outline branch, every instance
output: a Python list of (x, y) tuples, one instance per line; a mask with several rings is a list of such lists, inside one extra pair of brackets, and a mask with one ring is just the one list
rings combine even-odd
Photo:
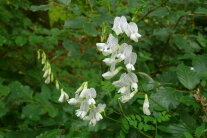
[(145, 18), (151, 13), (161, 7), (166, 4), (169, 0), (165, 0), (165, 1), (160, 4), (160, 5), (155, 8), (148, 11), (145, 15), (141, 17), (138, 21), (139, 22), (143, 20)]

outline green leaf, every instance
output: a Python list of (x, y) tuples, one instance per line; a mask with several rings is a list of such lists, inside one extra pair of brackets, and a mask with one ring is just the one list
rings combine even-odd
[(80, 28), (78, 29), (83, 28), (84, 24), (87, 23), (87, 19), (86, 18), (81, 16), (82, 17), (69, 18), (67, 19), (64, 25), (64, 27), (68, 28), (72, 28), (76, 29)]
[(57, 116), (58, 112), (58, 110), (54, 107), (52, 105), (48, 107), (48, 113), (50, 117), (54, 117)]
[(205, 14), (206, 16), (207, 12), (207, 8), (204, 8), (200, 7), (196, 9), (195, 12), (195, 13), (200, 14)]
[(170, 133), (171, 133), (173, 137), (177, 138), (181, 138), (183, 135), (186, 130), (187, 132), (187, 129), (185, 128), (186, 127), (180, 124), (172, 124), (168, 126), (169, 127), (166, 127), (170, 129)]
[(0, 97), (3, 96), (7, 96), (10, 92), (10, 88), (8, 86), (4, 86), (0, 84)]
[(192, 63), (195, 70), (202, 78), (205, 77), (203, 78), (207, 78), (207, 61), (206, 63), (207, 59), (207, 55), (199, 55), (195, 57), (194, 56)]
[(168, 9), (165, 7), (161, 7), (159, 8), (153, 12), (152, 13), (151, 12), (149, 16), (152, 16), (163, 17), (169, 14)]
[(32, 95), (33, 93), (32, 89), (28, 86), (25, 86), (20, 83), (21, 82), (16, 81), (12, 82), (10, 85), (9, 83), (10, 90), (11, 88), (12, 95), (15, 99), (18, 98), (26, 99), (27, 100), (32, 99)]
[(22, 46), (26, 44), (28, 39), (25, 37), (21, 36), (17, 36), (15, 39), (15, 43), (19, 46)]
[(187, 96), (183, 96), (180, 98), (180, 102), (185, 104), (189, 106), (193, 106), (195, 108), (199, 108), (199, 104), (195, 101), (194, 97)]
[(193, 138), (193, 136), (188, 132), (184, 132), (184, 134), (185, 138)]
[(195, 135), (198, 137), (200, 137), (203, 133), (205, 129), (205, 124), (203, 123), (202, 125), (197, 128), (196, 127)]
[(40, 119), (40, 115), (44, 114), (45, 113), (46, 113), (45, 109), (43, 105), (33, 104), (30, 104), (26, 105), (23, 109), (21, 117), (24, 118), (28, 118), (32, 120), (38, 120)]
[(196, 52), (200, 50), (200, 47), (196, 42), (189, 39), (185, 36), (181, 34), (175, 34), (177, 35), (173, 35), (173, 37), (172, 41), (179, 49), (184, 51), (185, 53), (189, 53)]
[(38, 6), (32, 5), (30, 8), (30, 10), (34, 12), (39, 11), (46, 11), (53, 6), (51, 5), (42, 5)]
[(126, 133), (128, 133), (129, 127), (129, 125), (127, 119), (126, 120), (125, 118), (121, 120), (122, 126), (122, 130)]
[(8, 111), (8, 108), (7, 107), (3, 101), (0, 101), (0, 112), (1, 110), (0, 114), (0, 118), (4, 116), (4, 114), (5, 116)]
[(0, 35), (0, 46), (3, 46), (4, 43), (6, 43), (6, 38), (5, 37)]
[(196, 72), (191, 70), (190, 68), (182, 64), (180, 64), (177, 68), (177, 76), (179, 80), (184, 87), (190, 90), (194, 89), (199, 82), (200, 82), (200, 78)]
[(152, 108), (157, 106), (161, 106), (167, 109), (168, 110), (171, 108), (169, 107), (176, 108), (179, 103), (179, 100), (182, 95), (182, 93), (172, 88), (168, 87), (163, 87), (158, 89), (157, 88), (157, 92), (150, 95), (151, 100), (152, 99), (150, 103), (151, 103)]
[(62, 131), (61, 129), (52, 129), (54, 130), (50, 130), (43, 133), (36, 137), (37, 138), (56, 138), (60, 136)]
[(68, 5), (71, 3), (71, 0), (59, 0), (57, 1), (63, 4)]
[(204, 36), (200, 33), (198, 33), (197, 40), (202, 47), (206, 47), (207, 45), (207, 41)]
[(77, 42), (70, 40), (64, 40), (63, 42), (63, 46), (66, 50), (70, 51), (70, 52), (72, 56), (79, 55), (80, 55), (79, 48), (79, 44)]

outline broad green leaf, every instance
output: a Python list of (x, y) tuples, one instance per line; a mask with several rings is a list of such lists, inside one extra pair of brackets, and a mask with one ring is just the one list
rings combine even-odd
[(51, 5), (41, 5), (37, 6), (33, 5), (30, 7), (30, 10), (34, 12), (39, 11), (46, 11), (53, 6)]
[(48, 112), (49, 116), (54, 118), (55, 117), (57, 116), (58, 112), (58, 111), (57, 107), (53, 107), (52, 105), (48, 107)]
[[(187, 131), (186, 127), (184, 125), (178, 124), (172, 124), (167, 127), (170, 129), (170, 133), (172, 137), (173, 138), (181, 138), (183, 135), (185, 131)], [(170, 136), (169, 138), (171, 138)]]
[(163, 17), (169, 14), (168, 9), (165, 7), (161, 7), (157, 9), (151, 13), (150, 14), (149, 16), (152, 16)]
[(194, 56), (192, 63), (195, 70), (202, 78), (206, 78), (207, 76), (207, 61), (206, 63), (207, 59), (207, 55), (199, 55), (195, 57)]
[(196, 72), (191, 70), (190, 68), (182, 64), (180, 64), (177, 68), (177, 76), (179, 80), (184, 87), (190, 90), (194, 89), (199, 82), (200, 82), (200, 78)]
[(175, 107), (179, 104), (179, 100), (182, 95), (183, 94), (175, 89), (168, 87), (162, 87), (158, 89), (157, 88), (157, 92), (150, 95), (151, 100), (150, 101), (151, 105), (152, 103), (152, 107), (161, 106), (167, 109), (168, 111), (171, 107), (173, 108), (177, 108)]
[(205, 14), (206, 16), (207, 12), (207, 8), (200, 7), (196, 9), (195, 12), (195, 13), (200, 14)]
[(190, 96), (183, 96), (180, 98), (180, 102), (185, 104), (189, 106), (193, 106), (195, 108), (199, 108), (199, 104), (195, 101), (194, 97)]
[(207, 41), (205, 37), (200, 33), (198, 33), (197, 40), (202, 47), (206, 47), (207, 45)]
[(23, 118), (27, 118), (32, 120), (36, 120), (36, 121), (40, 119), (40, 115), (45, 114), (43, 113), (47, 113), (46, 112), (44, 105), (41, 105), (37, 103), (33, 103), (35, 104), (27, 104), (23, 109), (21, 116)]
[(87, 23), (87, 19), (85, 17), (79, 16), (81, 17), (69, 18), (65, 21), (64, 27), (68, 28), (72, 28), (77, 29), (83, 28), (84, 24)]
[(79, 44), (77, 42), (70, 40), (64, 40), (63, 43), (63, 47), (70, 52), (72, 56), (80, 55), (79, 48)]
[(9, 85), (10, 88), (12, 93), (13, 98), (20, 98), (28, 100), (32, 99), (33, 92), (31, 88), (29, 86), (25, 86), (20, 83), (21, 82), (15, 81), (10, 84)]
[(71, 0), (56, 0), (59, 2), (63, 4), (68, 5), (71, 3)]

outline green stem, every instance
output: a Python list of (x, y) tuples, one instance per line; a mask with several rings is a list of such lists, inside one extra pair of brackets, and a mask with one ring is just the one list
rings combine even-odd
[(118, 101), (120, 109), (124, 117), (125, 116), (126, 116), (121, 105), (120, 101)]
[(136, 128), (141, 134), (148, 138), (153, 138), (153, 137), (140, 130), (137, 128)]
[(121, 123), (121, 122), (117, 120), (107, 116), (104, 110), (104, 117), (109, 119), (115, 122), (120, 123)]

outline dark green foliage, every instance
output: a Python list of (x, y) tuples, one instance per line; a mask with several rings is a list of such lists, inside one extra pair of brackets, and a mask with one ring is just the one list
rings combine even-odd
[[(207, 134), (207, 111), (205, 97), (207, 97), (207, 87), (206, 83), (207, 77), (207, 4), (206, 0), (51, 0), (47, 1), (31, 0), (0, 0), (0, 138), (26, 138), (30, 137), (45, 138), (85, 138), (89, 137), (96, 138), (111, 138), (115, 137), (120, 138), (143, 138), (147, 137), (164, 138), (206, 138)], [(103, 57), (97, 52), (95, 44), (101, 41), (101, 36), (107, 37), (109, 33), (113, 33), (111, 29), (114, 17), (125, 15), (128, 20), (137, 23), (139, 28), (139, 32), (142, 36), (137, 43), (127, 40), (127, 43), (133, 45), (134, 49), (138, 56), (138, 60), (135, 66), (139, 81), (139, 91), (137, 95), (127, 103), (123, 104), (119, 103), (118, 99), (120, 95), (110, 81), (106, 81), (102, 79), (101, 74), (107, 71), (107, 67), (102, 63)], [(51, 64), (53, 72), (60, 82), (65, 91), (72, 97), (82, 82), (88, 81), (90, 87), (95, 87), (97, 91), (96, 103), (106, 103), (106, 109), (104, 113), (103, 118), (95, 127), (87, 125), (89, 124), (75, 116), (75, 112), (76, 108), (66, 103), (58, 103), (60, 92), (56, 90), (53, 84), (46, 85), (43, 78), (42, 65), (38, 62), (36, 53), (38, 49), (44, 50)], [(147, 116), (143, 114), (142, 107), (145, 92), (149, 96), (151, 116)], [(123, 35), (119, 41), (120, 45), (127, 37)], [(111, 80), (119, 80), (116, 77)], [(198, 96), (203, 96), (203, 99)]]

